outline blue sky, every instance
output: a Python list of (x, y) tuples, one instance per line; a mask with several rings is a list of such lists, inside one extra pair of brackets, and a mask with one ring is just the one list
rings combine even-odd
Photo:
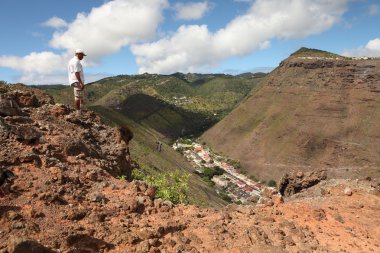
[(234, 74), (250, 71), (267, 71), (277, 66), (279, 62), (301, 47), (315, 48), (349, 56), (380, 56), (380, 0), (220, 0), (196, 1), (149, 0), (32, 0), (1, 0), (0, 29), (2, 33), (0, 41), (0, 79), (11, 83), (44, 84), (67, 83), (66, 70), (67, 63), (76, 48), (81, 48), (88, 54), (84, 62), (87, 82), (98, 80), (103, 77), (122, 74), (155, 73), (168, 74), (175, 72), (227, 73)]

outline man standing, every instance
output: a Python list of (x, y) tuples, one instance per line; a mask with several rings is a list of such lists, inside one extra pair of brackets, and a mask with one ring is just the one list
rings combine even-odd
[(74, 87), (75, 104), (78, 116), (79, 115), (81, 114), (81, 105), (83, 104), (84, 94), (84, 74), (82, 65), (80, 62), (86, 54), (80, 49), (75, 50), (75, 56), (69, 61), (68, 66), (68, 72), (69, 82), (72, 87)]

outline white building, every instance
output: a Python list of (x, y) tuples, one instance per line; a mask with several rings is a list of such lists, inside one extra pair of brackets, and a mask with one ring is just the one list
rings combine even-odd
[(212, 181), (217, 185), (221, 187), (226, 187), (228, 184), (227, 180), (223, 179), (225, 178), (221, 176), (212, 176), (214, 177), (210, 180)]

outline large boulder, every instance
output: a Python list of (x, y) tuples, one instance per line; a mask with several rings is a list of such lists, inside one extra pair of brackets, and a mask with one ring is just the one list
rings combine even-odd
[(21, 115), (23, 114), (17, 102), (10, 98), (7, 98), (0, 95), (0, 116), (4, 116), (2, 117), (9, 116), (16, 116)]
[(279, 186), (279, 191), (282, 196), (290, 196), (303, 190), (304, 189), (311, 187), (317, 184), (322, 180), (324, 180), (327, 178), (327, 174), (326, 170), (317, 170), (319, 171), (306, 172), (308, 173), (298, 172), (286, 173), (282, 178), (280, 181)]
[(36, 241), (23, 238), (11, 238), (8, 244), (8, 249), (7, 249), (9, 253), (27, 253), (25, 252), (32, 253), (52, 253), (53, 251), (45, 247)]

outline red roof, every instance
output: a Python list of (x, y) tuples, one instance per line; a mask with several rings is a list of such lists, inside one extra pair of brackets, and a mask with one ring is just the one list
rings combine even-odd
[(252, 188), (248, 187), (244, 187), (243, 190), (246, 191), (251, 192), (254, 190)]
[(196, 151), (200, 151), (204, 149), (200, 146), (199, 147), (195, 147), (194, 150)]
[(236, 182), (236, 184), (243, 185), (244, 183), (240, 181)]

